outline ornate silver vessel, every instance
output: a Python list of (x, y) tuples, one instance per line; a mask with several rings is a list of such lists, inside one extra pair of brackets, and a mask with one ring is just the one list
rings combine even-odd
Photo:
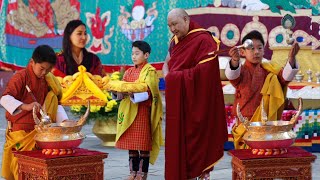
[[(36, 125), (35, 126), (37, 133), (35, 137), (35, 140), (38, 146), (42, 149), (62, 149), (60, 150), (67, 149), (72, 149), (78, 147), (82, 142), (85, 136), (81, 131), (82, 127), (84, 124), (89, 114), (90, 110), (90, 105), (88, 102), (88, 107), (84, 115), (77, 121), (73, 120), (69, 120), (61, 123), (52, 123), (52, 122), (45, 112), (41, 112), (41, 120), (37, 117), (35, 107), (33, 110), (33, 117)], [(61, 153), (59, 150), (57, 153)], [(52, 152), (50, 151), (48, 154)]]

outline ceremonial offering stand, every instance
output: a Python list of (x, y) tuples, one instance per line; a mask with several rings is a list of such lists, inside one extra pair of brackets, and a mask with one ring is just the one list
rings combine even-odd
[(84, 149), (78, 148), (80, 149), (75, 149), (75, 153), (68, 155), (63, 155), (57, 156), (53, 155), (49, 156), (42, 154), (41, 150), (33, 151), (27, 151), (15, 152), (14, 154), (18, 159), (18, 164), (19, 180), (29, 180), (33, 179), (52, 180), (65, 180), (69, 179), (86, 180), (103, 180), (104, 174), (104, 164), (103, 159), (108, 157), (108, 154), (106, 153)]
[(232, 180), (257, 180), (278, 178), (285, 179), (308, 180), (312, 179), (311, 163), (315, 161), (316, 156), (306, 151), (299, 147), (289, 147), (287, 153), (285, 154), (266, 156), (253, 155), (250, 149), (230, 150), (228, 154), (232, 156)]

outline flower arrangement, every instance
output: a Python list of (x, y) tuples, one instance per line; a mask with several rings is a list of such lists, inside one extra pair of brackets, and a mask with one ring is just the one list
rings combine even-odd
[[(118, 111), (119, 103), (118, 101), (112, 99), (111, 93), (105, 90), (103, 90), (103, 92), (106, 96), (107, 98), (107, 102), (104, 106), (94, 105), (90, 105), (90, 113), (88, 118), (89, 122), (91, 120), (105, 120), (112, 119), (116, 120)], [(84, 114), (86, 110), (86, 106), (80, 105), (73, 105), (70, 107), (71, 113), (72, 113), (76, 115), (82, 115)], [(124, 74), (117, 71), (110, 75), (110, 80), (112, 81), (116, 81), (122, 79), (122, 75)]]

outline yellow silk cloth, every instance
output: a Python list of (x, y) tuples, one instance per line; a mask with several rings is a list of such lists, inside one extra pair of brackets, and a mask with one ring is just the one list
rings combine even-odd
[(247, 149), (249, 148), (245, 143), (243, 139), (242, 139), (246, 131), (246, 129), (242, 123), (237, 126), (235, 125), (232, 127), (232, 131), (234, 146), (235, 149)]
[(61, 98), (62, 94), (62, 89), (60, 83), (56, 77), (51, 73), (49, 72), (45, 77), (47, 83), (50, 88), (50, 90), (47, 95), (45, 99), (44, 103), (46, 110), (47, 114), (50, 116), (51, 120), (55, 122), (56, 118), (57, 109), (58, 107), (58, 103)]
[[(283, 89), (278, 79), (277, 74), (279, 73), (280, 69), (275, 67), (270, 63), (262, 63), (262, 67), (268, 71), (270, 72), (267, 76), (261, 91), (262, 97), (262, 99), (264, 103), (264, 109), (267, 114), (269, 122), (270, 121), (279, 120), (281, 117), (284, 106), (285, 99), (286, 87)], [(256, 110), (253, 116), (250, 121), (253, 122), (262, 120), (261, 119), (261, 103), (260, 105)]]
[[(264, 62), (260, 65), (269, 72), (264, 82), (264, 84), (260, 92), (262, 94), (262, 98), (264, 105), (264, 109), (267, 114), (269, 122), (280, 119), (284, 106), (286, 87), (283, 89), (278, 79), (277, 75), (280, 70), (280, 68), (268, 62)], [(234, 140), (235, 149), (245, 149), (249, 148), (244, 142), (242, 138), (246, 131), (246, 129), (243, 124), (238, 124), (240, 125), (232, 127), (232, 132)], [(257, 108), (255, 112), (249, 122), (254, 122), (261, 121), (261, 104)]]
[(36, 130), (31, 131), (33, 132), (27, 133), (23, 130), (16, 131), (12, 132), (9, 132), (7, 128), (6, 133), (6, 141), (4, 145), (3, 157), (2, 162), (2, 177), (3, 177), (7, 180), (17, 180), (18, 178), (18, 167), (17, 158), (13, 156), (12, 149), (15, 149), (19, 151), (30, 151), (34, 149), (35, 147), (35, 142), (34, 137), (37, 133)]
[[(162, 119), (162, 102), (158, 86), (157, 76), (156, 69), (149, 64), (146, 64), (142, 69), (139, 76), (137, 83), (146, 83), (151, 91), (152, 96), (151, 117), (150, 116), (151, 124), (152, 147), (152, 151), (150, 153), (150, 164), (154, 164), (158, 156), (160, 150), (160, 146), (163, 145), (163, 140), (161, 127)], [(131, 102), (128, 96), (121, 101), (118, 112), (118, 117), (117, 130), (116, 141), (118, 141), (121, 136), (130, 126), (133, 122), (137, 114), (138, 109), (138, 105)]]
[(133, 82), (117, 81), (109, 81), (106, 88), (107, 88), (108, 91), (112, 91), (123, 92), (123, 93), (128, 92), (146, 92), (148, 89), (148, 87), (146, 83), (137, 82)]

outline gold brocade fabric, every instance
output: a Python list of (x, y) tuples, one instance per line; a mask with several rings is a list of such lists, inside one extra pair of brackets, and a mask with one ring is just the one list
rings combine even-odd
[(80, 65), (78, 68), (78, 72), (71, 76), (67, 76), (60, 80), (61, 85), (63, 88), (63, 94), (61, 100), (61, 104), (66, 105), (86, 105), (88, 100), (90, 100), (90, 103), (96, 105), (101, 105), (101, 106), (105, 105), (108, 101), (107, 95), (101, 90), (106, 88), (102, 87), (109, 81), (109, 76), (102, 77), (98, 75), (92, 75), (91, 73), (87, 72), (84, 66)]
[(133, 82), (117, 81), (110, 81), (107, 85), (107, 89), (108, 91), (112, 91), (123, 92), (123, 93), (128, 92), (146, 92), (148, 89), (148, 87), (146, 83), (137, 82)]

